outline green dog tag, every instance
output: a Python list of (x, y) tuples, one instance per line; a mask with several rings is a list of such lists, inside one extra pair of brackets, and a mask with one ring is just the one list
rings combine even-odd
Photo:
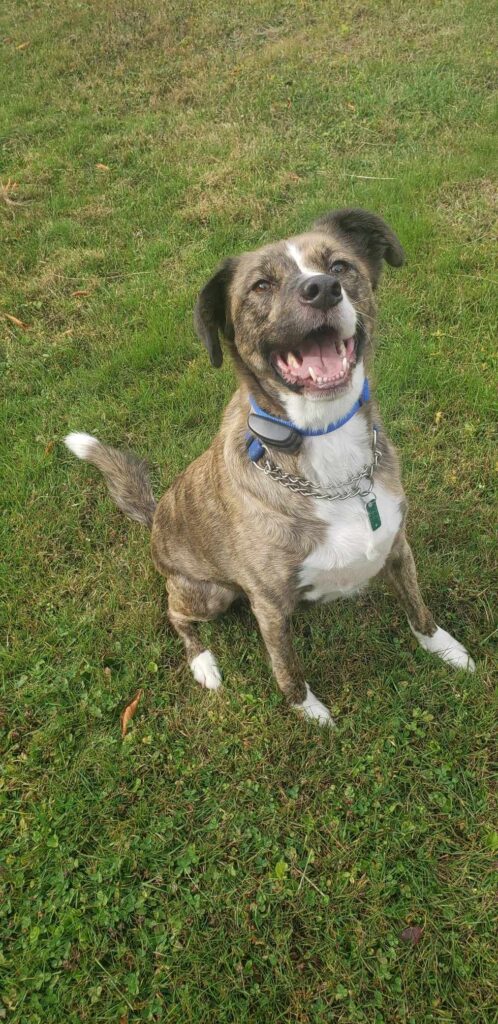
[(381, 525), (381, 520), (375, 496), (371, 500), (366, 503), (366, 509), (371, 527), (373, 531), (377, 530)]

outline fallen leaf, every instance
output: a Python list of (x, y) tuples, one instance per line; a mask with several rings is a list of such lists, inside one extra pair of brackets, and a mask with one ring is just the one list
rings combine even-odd
[(401, 933), (400, 937), (402, 941), (408, 944), (415, 945), (419, 942), (422, 937), (424, 930), (421, 926), (407, 926)]
[(96, 168), (103, 171), (108, 171), (110, 170), (109, 166), (104, 164), (105, 163), (96, 163)]
[(20, 44), (15, 48), (19, 51), (22, 50), (23, 50), (29, 46), (30, 45), (29, 41), (27, 41)]
[(112, 674), (111, 668), (109, 666), (105, 666), (103, 670), (103, 675), (104, 673), (105, 678), (110, 679)]
[(47, 444), (44, 451), (45, 455), (49, 455), (52, 451), (54, 447), (55, 442), (51, 439)]
[(90, 294), (90, 291), (86, 289), (79, 289), (81, 290), (76, 290), (71, 293), (72, 297), (77, 297), (86, 296)]
[(27, 204), (25, 203), (12, 198), (12, 195), (16, 193), (19, 187), (17, 182), (13, 181), (9, 178), (6, 184), (0, 183), (0, 198), (7, 206), (14, 207), (20, 207)]
[(13, 315), (6, 313), (5, 317), (15, 325), (23, 329), (29, 329), (29, 325)]
[(120, 1017), (119, 1024), (128, 1024), (128, 1019), (129, 1021), (128, 1014), (125, 1014)]
[(121, 734), (123, 738), (126, 735), (129, 723), (135, 714), (137, 707), (142, 695), (143, 691), (139, 690), (133, 700), (125, 708), (121, 715)]
[(434, 422), (437, 427), (440, 424), (443, 417), (443, 412), (439, 410), (440, 411), (437, 411), (434, 418)]

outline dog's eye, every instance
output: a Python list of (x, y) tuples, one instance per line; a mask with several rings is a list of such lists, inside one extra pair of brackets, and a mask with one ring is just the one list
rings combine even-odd
[(266, 279), (260, 279), (252, 286), (252, 290), (258, 292), (262, 292), (269, 291), (272, 286), (270, 281)]
[(330, 269), (331, 273), (339, 274), (343, 273), (349, 269), (351, 265), (347, 262), (343, 260), (336, 260), (331, 264)]

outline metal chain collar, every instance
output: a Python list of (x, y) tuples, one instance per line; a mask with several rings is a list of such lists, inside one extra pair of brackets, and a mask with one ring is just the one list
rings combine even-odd
[(293, 492), (306, 496), (331, 500), (344, 500), (358, 496), (365, 498), (373, 491), (373, 478), (375, 470), (381, 459), (382, 453), (377, 444), (377, 430), (374, 426), (372, 444), (372, 461), (368, 466), (364, 466), (360, 472), (346, 480), (342, 486), (334, 490), (325, 490), (311, 481), (305, 478), (285, 473), (282, 469), (273, 463), (270, 458), (268, 448), (263, 444), (266, 455), (266, 460), (254, 463), (255, 467), (273, 480), (279, 482)]

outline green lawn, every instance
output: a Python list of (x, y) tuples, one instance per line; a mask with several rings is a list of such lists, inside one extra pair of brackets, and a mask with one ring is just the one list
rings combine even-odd
[[(0, 354), (5, 413), (2, 463), (6, 550), (1, 738), (1, 1019), (18, 1024), (88, 1024), (160, 1021), (169, 1024), (480, 1024), (495, 1021), (493, 870), (497, 850), (490, 803), (493, 480), (496, 456), (492, 435), (493, 371), (493, 5), (485, 0), (334, 2), (326, 0), (179, 0), (5, 1), (0, 32), (1, 224)], [(249, 611), (234, 612), (205, 630), (226, 678), (221, 697), (203, 693), (190, 677), (179, 641), (167, 628), (163, 584), (150, 565), (147, 533), (120, 517), (96, 472), (75, 462), (60, 442), (67, 430), (85, 430), (149, 456), (158, 493), (211, 441), (234, 383), (229, 366), (214, 372), (191, 327), (195, 293), (223, 256), (305, 228), (316, 214), (345, 203), (372, 208), (394, 225), (408, 253), (404, 270), (386, 272), (380, 294), (378, 392), (386, 424), (402, 455), (411, 510), (409, 528), (424, 591), (437, 620), (468, 646), (479, 664), (474, 677), (455, 673), (417, 648), (401, 612), (381, 585), (356, 602), (304, 610), (295, 620), (296, 642), (315, 692), (330, 705), (339, 725), (333, 735), (305, 725), (284, 708)], [(140, 686), (145, 692), (129, 733), (120, 739), (119, 714)], [(412, 924), (425, 930), (415, 946), (399, 937)]]

